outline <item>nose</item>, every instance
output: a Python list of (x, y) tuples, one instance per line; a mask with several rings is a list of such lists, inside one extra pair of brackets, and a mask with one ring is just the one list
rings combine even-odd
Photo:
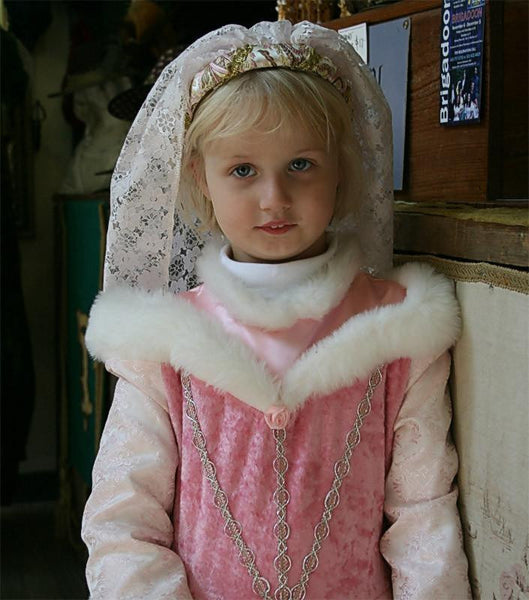
[(291, 195), (288, 186), (288, 182), (278, 175), (271, 175), (262, 181), (259, 198), (259, 205), (261, 210), (271, 212), (282, 212), (288, 209), (292, 203)]

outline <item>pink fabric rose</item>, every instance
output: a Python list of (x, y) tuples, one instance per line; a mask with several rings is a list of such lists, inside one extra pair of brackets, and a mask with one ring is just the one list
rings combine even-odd
[(271, 405), (266, 411), (265, 414), (265, 420), (268, 426), (272, 429), (284, 429), (289, 421), (289, 410), (284, 406)]

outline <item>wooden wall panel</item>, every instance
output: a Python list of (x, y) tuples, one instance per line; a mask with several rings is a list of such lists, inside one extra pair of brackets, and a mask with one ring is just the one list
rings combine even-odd
[(525, 0), (509, 0), (504, 3), (503, 24), (504, 22), (503, 61), (505, 68), (502, 73), (503, 77), (502, 136), (502, 169), (503, 175), (501, 192), (503, 198), (529, 198), (528, 182), (529, 170), (528, 150), (529, 112), (529, 73), (528, 54), (529, 1)]
[[(441, 9), (435, 9), (413, 16), (411, 32), (412, 39), (409, 68), (406, 170), (406, 183), (402, 192), (397, 194), (397, 199), (420, 202), (425, 202), (443, 199), (449, 201), (482, 201), (487, 198), (489, 113), (488, 108), (488, 77), (484, 78), (482, 94), (482, 123), (447, 127), (439, 125), (439, 48), (441, 17)], [(484, 72), (488, 70), (486, 61)]]
[(482, 85), (482, 122), (447, 127), (439, 125), (439, 83), (441, 0), (404, 0), (396, 4), (330, 22), (327, 26), (337, 29), (366, 21), (371, 24), (410, 15), (411, 23), (404, 189), (396, 194), (396, 199), (417, 202), (430, 202), (434, 201), (479, 203), (505, 198), (527, 198), (527, 40), (527, 1), (487, 2)]

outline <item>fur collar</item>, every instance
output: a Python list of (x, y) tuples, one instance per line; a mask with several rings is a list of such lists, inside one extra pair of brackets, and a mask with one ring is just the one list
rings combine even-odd
[(200, 278), (214, 297), (229, 310), (230, 314), (243, 324), (273, 330), (289, 327), (302, 318), (320, 319), (340, 302), (355, 276), (360, 270), (362, 257), (358, 246), (354, 238), (343, 238), (335, 245), (336, 249), (330, 260), (309, 277), (297, 284), (278, 291), (272, 296), (263, 294), (261, 290), (249, 286), (227, 270), (222, 264), (219, 254), (219, 249), (213, 244), (206, 247), (197, 263), (197, 268)]
[(93, 305), (86, 337), (87, 347), (95, 358), (104, 361), (111, 359), (144, 360), (170, 363), (175, 369), (183, 369), (216, 388), (229, 393), (263, 412), (273, 404), (283, 403), (292, 411), (313, 395), (328, 394), (369, 375), (375, 367), (403, 357), (414, 359), (437, 356), (455, 342), (459, 333), (459, 311), (451, 282), (425, 265), (408, 263), (394, 272), (390, 277), (408, 289), (403, 302), (378, 308), (355, 316), (345, 323), (331, 336), (308, 349), (293, 365), (281, 381), (273, 377), (264, 365), (242, 341), (228, 336), (219, 324), (193, 306), (184, 298), (161, 292), (149, 293), (128, 288), (113, 288), (100, 294)]

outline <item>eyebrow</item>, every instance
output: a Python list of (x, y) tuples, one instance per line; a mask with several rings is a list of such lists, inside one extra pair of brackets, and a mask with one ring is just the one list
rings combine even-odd
[(323, 147), (312, 147), (310, 148), (306, 148), (298, 150), (295, 154), (303, 154), (313, 152), (321, 152), (325, 153), (328, 151)]
[[(323, 147), (313, 147), (309, 148), (305, 148), (297, 150), (292, 153), (292, 156), (297, 156), (305, 153), (314, 152), (321, 152), (325, 153), (326, 149)], [(244, 155), (239, 154), (235, 155), (222, 155), (223, 159), (230, 160), (244, 160), (253, 158), (252, 154)]]

